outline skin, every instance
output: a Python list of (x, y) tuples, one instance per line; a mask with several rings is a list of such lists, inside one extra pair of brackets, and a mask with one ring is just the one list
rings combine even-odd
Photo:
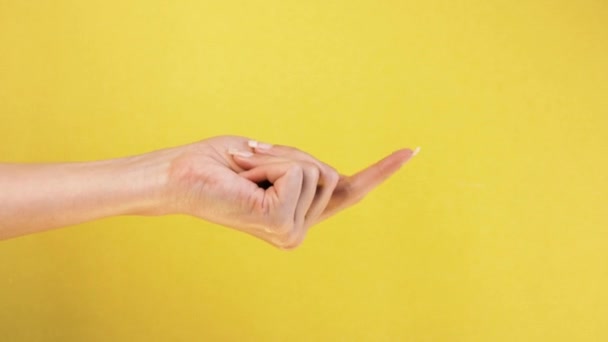
[(366, 195), (392, 175), (414, 155), (411, 149), (398, 150), (370, 166), (351, 176), (339, 174), (335, 169), (304, 152), (292, 147), (259, 143), (244, 137), (220, 136), (190, 144), (156, 151), (140, 155), (101, 161), (47, 164), (0, 164), (0, 240), (118, 215), (143, 215), (148, 216), (178, 214), (190, 215), (247, 233), (282, 249), (293, 249), (301, 244), (309, 228), (362, 200)]

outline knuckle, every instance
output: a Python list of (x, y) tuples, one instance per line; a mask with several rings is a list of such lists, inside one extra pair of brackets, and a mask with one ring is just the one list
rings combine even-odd
[(278, 219), (280, 220), (275, 220), (275, 222), (271, 223), (270, 228), (270, 229), (277, 237), (282, 239), (283, 238), (291, 233), (294, 229), (295, 228), (293, 222), (290, 221), (292, 220)]
[(305, 172), (307, 176), (313, 178), (318, 179), (320, 175), (320, 171), (318, 167), (315, 164), (307, 162), (303, 162), (302, 166), (303, 172)]
[(355, 186), (352, 182), (353, 181), (346, 181), (341, 187), (340, 192), (341, 190), (342, 195), (349, 199), (348, 202), (349, 204), (353, 204), (357, 203), (363, 199), (364, 195), (360, 193), (357, 190)]
[(284, 224), (280, 225), (277, 225), (274, 229), (274, 233), (281, 239), (289, 235), (289, 234), (292, 229), (289, 225), (285, 225)]
[(296, 232), (294, 232), (281, 241), (279, 243), (278, 247), (283, 250), (293, 250), (300, 246), (302, 243), (304, 239), (304, 234), (300, 234)]
[(286, 244), (283, 240), (276, 238), (272, 239), (271, 239), (270, 243), (275, 247), (279, 249), (284, 249)]
[(292, 162), (288, 165), (287, 170), (287, 172), (292, 174), (298, 177), (303, 177), (303, 173), (304, 171), (302, 165), (296, 162)]
[(279, 248), (285, 251), (291, 251), (296, 249), (296, 248), (300, 246), (300, 243), (296, 244), (291, 244), (283, 246), (282, 246)]
[(282, 224), (276, 227), (273, 232), (273, 236), (271, 240), (271, 244), (280, 249), (287, 250), (292, 250), (296, 248), (301, 245), (303, 241), (306, 234), (305, 235), (306, 231), (303, 226), (302, 229), (298, 229), (298, 225), (297, 225), (292, 222), (288, 223)]
[(337, 171), (330, 167), (328, 167), (324, 174), (324, 180), (326, 184), (326, 186), (330, 187), (334, 187), (338, 184), (340, 177)]

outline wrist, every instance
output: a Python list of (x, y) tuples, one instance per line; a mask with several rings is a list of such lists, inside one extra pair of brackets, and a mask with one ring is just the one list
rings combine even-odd
[(169, 175), (172, 164), (177, 155), (177, 151), (170, 149), (151, 152), (140, 155), (122, 158), (115, 160), (114, 175), (120, 179), (119, 183), (119, 188), (124, 189), (120, 200), (124, 203), (121, 215), (135, 215), (154, 216), (168, 214), (172, 211), (167, 206), (167, 199), (169, 191)]

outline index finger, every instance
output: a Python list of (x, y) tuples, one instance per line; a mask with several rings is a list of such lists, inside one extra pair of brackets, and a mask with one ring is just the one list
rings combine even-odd
[[(360, 198), (364, 196), (369, 192), (378, 186), (400, 169), (402, 165), (414, 156), (416, 154), (410, 149), (403, 149), (394, 152), (388, 156), (368, 167), (349, 177), (350, 189), (350, 194), (355, 197)], [(419, 150), (417, 147), (416, 152)]]

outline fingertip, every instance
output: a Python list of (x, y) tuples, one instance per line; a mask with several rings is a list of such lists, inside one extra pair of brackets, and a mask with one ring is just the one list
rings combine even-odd
[(409, 156), (413, 155), (414, 151), (410, 148), (402, 148), (404, 149), (400, 149), (394, 152), (393, 153), (393, 154), (405, 156)]
[(393, 159), (393, 158), (398, 161), (401, 166), (414, 156), (417, 154), (416, 150), (413, 150), (409, 148), (405, 148), (396, 151), (392, 153), (392, 154), (389, 158)]
[(411, 156), (415, 156), (420, 152), (421, 148), (420, 146), (419, 146), (415, 148), (413, 152), (413, 155)]

